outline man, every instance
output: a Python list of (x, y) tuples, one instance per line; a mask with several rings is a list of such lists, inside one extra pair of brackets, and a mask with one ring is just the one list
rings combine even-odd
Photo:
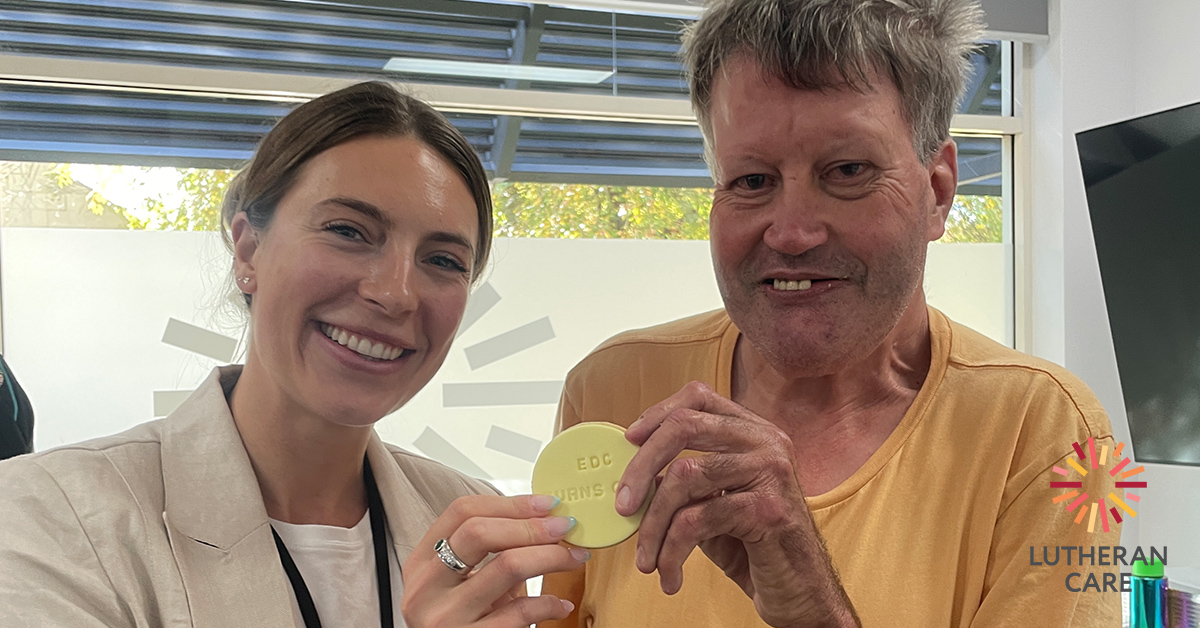
[[(627, 438), (642, 447), (619, 483), (615, 506), (624, 515), (636, 510), (656, 481), (660, 482), (636, 538), (596, 554), (580, 573), (546, 576), (543, 591), (575, 602), (576, 612), (559, 626), (805, 627), (810, 626), (962, 627), (1119, 625), (1119, 594), (1068, 591), (1066, 577), (1072, 572), (1095, 573), (1112, 567), (1031, 565), (1031, 547), (1116, 545), (1116, 523), (1090, 535), (1050, 485), (1054, 467), (1066, 467), (1076, 441), (1112, 452), (1111, 429), (1102, 409), (1087, 387), (1062, 369), (996, 344), (928, 307), (921, 288), (927, 243), (941, 237), (955, 191), (958, 161), (948, 127), (965, 82), (967, 53), (981, 33), (979, 9), (967, 0), (720, 0), (711, 6), (684, 38), (692, 101), (706, 140), (715, 186), (710, 228), (712, 252), (724, 310), (624, 334), (604, 343), (570, 373), (560, 407), (560, 430), (585, 420), (628, 425)], [(1108, 473), (1091, 473), (1082, 480), (1089, 495), (1105, 496), (1114, 484)]]

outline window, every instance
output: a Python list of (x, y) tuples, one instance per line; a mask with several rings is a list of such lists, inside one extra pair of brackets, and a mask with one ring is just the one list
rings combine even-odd
[[(513, 492), (526, 491), (531, 462), (549, 434), (565, 371), (613, 333), (720, 307), (706, 240), (710, 182), (674, 56), (679, 18), (629, 16), (550, 7), (435, 0), (359, 9), (315, 3), (128, 0), (27, 1), (0, 29), (8, 45), (0, 97), (0, 271), (4, 352), (18, 372), (38, 411), (37, 449), (116, 432), (169, 411), (217, 364), (236, 359), (243, 332), (229, 277), (229, 257), (217, 233), (217, 203), (230, 178), (274, 121), (304, 99), (360, 78), (393, 78), (381, 66), (394, 56), (436, 57), (617, 70), (606, 82), (584, 85), (428, 75), (401, 75), (466, 133), (494, 181), (497, 240), (492, 267), (474, 295), (446, 365), (424, 392), (378, 427), (383, 439), (424, 453)], [(1013, 145), (1019, 126), (1011, 121), (1011, 43), (986, 41), (972, 60), (976, 75), (955, 125), (961, 184), (945, 238), (930, 246), (926, 289), (931, 304), (1004, 343), (1014, 342)]]

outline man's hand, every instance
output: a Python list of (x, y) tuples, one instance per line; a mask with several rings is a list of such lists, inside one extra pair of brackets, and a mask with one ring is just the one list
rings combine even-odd
[[(637, 511), (654, 482), (660, 482), (639, 529), (636, 563), (642, 573), (659, 572), (662, 591), (672, 595), (682, 588), (682, 564), (697, 546), (753, 599), (757, 612), (765, 622), (778, 628), (859, 626), (854, 610), (839, 582), (809, 512), (799, 481), (791, 440), (782, 430), (699, 382), (692, 382), (664, 401), (650, 408), (626, 431), (626, 439), (641, 446), (620, 480), (616, 504), (618, 512), (627, 516)], [(684, 449), (711, 454), (676, 459)]]

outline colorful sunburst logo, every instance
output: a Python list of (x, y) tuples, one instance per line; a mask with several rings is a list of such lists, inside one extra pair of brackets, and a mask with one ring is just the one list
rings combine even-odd
[[(1143, 465), (1124, 472), (1131, 459), (1120, 457), (1126, 444), (1118, 443), (1110, 458), (1117, 464), (1107, 473), (1118, 480), (1115, 484), (1116, 491), (1110, 492), (1106, 497), (1087, 503), (1091, 496), (1082, 490), (1083, 481), (1051, 481), (1051, 487), (1075, 489), (1053, 498), (1055, 504), (1071, 500), (1067, 507), (1069, 512), (1080, 508), (1074, 520), (1076, 524), (1081, 524), (1086, 515), (1088, 519), (1088, 533), (1096, 531), (1097, 518), (1100, 518), (1101, 528), (1104, 532), (1110, 531), (1109, 514), (1115, 523), (1122, 523), (1122, 517), (1118, 507), (1132, 519), (1138, 514), (1126, 502), (1139, 502), (1138, 494), (1123, 489), (1147, 488), (1147, 482), (1125, 480), (1144, 471)], [(1089, 438), (1086, 444), (1087, 452), (1079, 442), (1072, 444), (1079, 459), (1067, 458), (1067, 464), (1083, 478), (1090, 472), (1097, 472), (1107, 466), (1110, 457), (1108, 445), (1102, 445), (1098, 456), (1094, 438)], [(1052, 469), (1057, 474), (1070, 478), (1072, 471), (1056, 466)], [(1124, 499), (1116, 494), (1123, 493)]]

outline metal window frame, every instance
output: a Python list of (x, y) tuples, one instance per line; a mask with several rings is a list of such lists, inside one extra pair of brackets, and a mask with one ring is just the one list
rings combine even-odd
[(1012, 119), (1019, 123), (1019, 128), (1012, 135), (1012, 173), (1008, 178), (1012, 186), (1012, 200), (1013, 282), (1014, 348), (1032, 355), (1034, 346), (1033, 329), (1033, 240), (1031, 208), (1032, 204), (1032, 161), (1031, 118), (1028, 114), (1028, 106), (1032, 101), (1033, 45), (1028, 43), (1013, 43), (1010, 77), (1011, 87)]
[[(653, 16), (683, 17), (693, 19), (700, 17), (704, 9), (704, 3), (698, 0), (528, 0), (532, 4), (543, 4), (602, 12), (616, 12), (626, 14), (639, 14)], [(1038, 31), (1034, 25), (1034, 30), (1008, 30), (985, 28), (983, 39), (997, 39), (1024, 43), (1043, 44), (1049, 42), (1049, 35)], [(356, 3), (385, 4), (396, 0), (355, 0)], [(984, 5), (1004, 3), (1008, 0), (998, 0), (992, 4), (985, 0)], [(1048, 11), (1043, 2), (1040, 11)], [(1022, 10), (1030, 7), (1017, 7)], [(990, 6), (984, 6), (985, 12)]]
[[(194, 68), (153, 64), (78, 60), (36, 55), (0, 54), (0, 84), (38, 84), (91, 89), (122, 90), (222, 97), (250, 97), (281, 102), (300, 102), (356, 82), (352, 80), (302, 75)], [(1006, 45), (1006, 97), (1012, 116), (955, 115), (950, 128), (954, 134), (1002, 136), (1006, 138), (1005, 191), (1011, 205), (1012, 268), (1013, 338), (1016, 349), (1028, 352), (1032, 347), (1031, 268), (1031, 223), (1027, 214), (1031, 199), (1029, 186), (1030, 166), (1029, 119), (1022, 113), (1032, 91), (1030, 44), (1015, 42)], [(408, 83), (395, 84), (446, 112), (661, 124), (694, 125), (696, 120), (687, 100)], [(3, 349), (3, 304), (0, 290), (0, 353)]]

